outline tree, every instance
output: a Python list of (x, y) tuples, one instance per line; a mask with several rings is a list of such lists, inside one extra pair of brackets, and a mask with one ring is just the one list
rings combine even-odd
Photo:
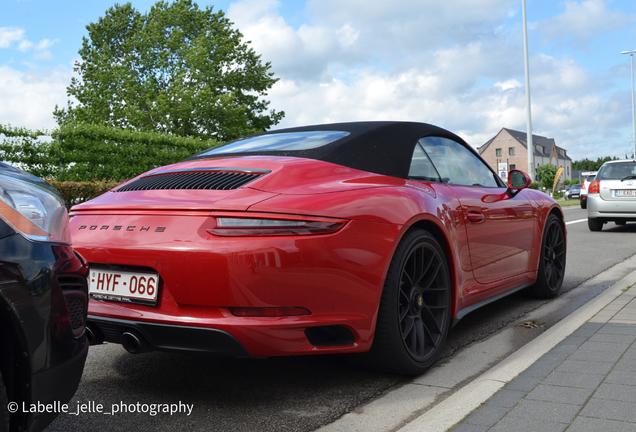
[(553, 186), (557, 170), (556, 166), (549, 164), (545, 164), (538, 167), (538, 172), (541, 186), (545, 187), (547, 189), (551, 189)]
[(213, 13), (212, 6), (201, 10), (190, 0), (177, 0), (170, 4), (159, 0), (147, 14), (141, 14), (129, 3), (115, 6), (107, 10), (105, 16), (87, 26), (89, 37), (84, 39), (80, 51), (81, 61), (76, 62), (74, 69), (79, 75), (79, 79), (73, 78), (66, 94), (78, 102), (69, 102), (65, 109), (56, 108), (54, 113), (59, 125), (87, 123), (146, 131), (156, 131), (179, 135), (224, 141), (248, 134), (263, 131), (278, 123), (285, 112), (266, 111), (270, 102), (261, 99), (277, 80), (270, 71), (270, 62), (263, 64), (257, 54), (242, 41), (242, 35), (221, 12)]
[(613, 160), (618, 160), (618, 157), (614, 156), (614, 157), (607, 156), (603, 158), (598, 157), (596, 161), (593, 161), (586, 158), (580, 161), (574, 161), (571, 168), (575, 171), (579, 170), (584, 171), (598, 171), (599, 169), (605, 162)]

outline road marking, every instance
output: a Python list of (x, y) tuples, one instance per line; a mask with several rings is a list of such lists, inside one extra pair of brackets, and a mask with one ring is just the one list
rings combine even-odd
[(587, 221), (587, 219), (580, 219), (578, 220), (570, 221), (565, 223), (565, 225), (573, 224)]

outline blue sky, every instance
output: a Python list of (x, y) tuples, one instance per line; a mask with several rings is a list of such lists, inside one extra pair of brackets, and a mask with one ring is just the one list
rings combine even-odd
[[(503, 127), (526, 131), (521, 0), (401, 0), (394, 2), (375, 0), (225, 0), (216, 2), (198, 1), (200, 7), (213, 6), (224, 11), (280, 79), (267, 96), (273, 109), (286, 111), (286, 117), (277, 127), (355, 120), (409, 120), (433, 123), (457, 133), (474, 146), (482, 145)], [(527, 0), (533, 123), (534, 133), (555, 139), (574, 159), (621, 156), (632, 151), (630, 59), (620, 51), (636, 49), (636, 3), (632, 0), (573, 0), (569, 1)], [(66, 92), (88, 23), (97, 21), (114, 2), (95, 0), (88, 1), (0, 0), (0, 124), (50, 129), (56, 127), (52, 114), (55, 105), (66, 105)], [(155, 1), (132, 0), (133, 6), (145, 13)]]

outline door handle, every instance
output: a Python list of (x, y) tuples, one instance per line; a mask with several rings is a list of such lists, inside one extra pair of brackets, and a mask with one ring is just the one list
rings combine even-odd
[(485, 217), (482, 213), (478, 212), (470, 211), (467, 213), (467, 217), (470, 222), (476, 223), (480, 223), (484, 221)]

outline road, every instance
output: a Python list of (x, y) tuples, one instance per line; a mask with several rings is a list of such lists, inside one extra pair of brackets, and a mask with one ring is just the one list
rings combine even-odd
[[(60, 415), (46, 431), (126, 431), (134, 429), (172, 431), (189, 430), (227, 431), (311, 431), (336, 419), (387, 390), (405, 381), (403, 377), (360, 370), (350, 366), (341, 356), (321, 356), (257, 359), (225, 359), (208, 356), (165, 353), (129, 354), (118, 345), (106, 344), (91, 347), (82, 382), (68, 410), (76, 413), (78, 402), (94, 412)], [(635, 254), (636, 223), (620, 227), (609, 223), (601, 233), (588, 231), (585, 211), (577, 207), (565, 208), (568, 237), (567, 268), (563, 291), (570, 291), (585, 281)], [(516, 294), (469, 314), (452, 329), (443, 355), (446, 359), (459, 350), (504, 328), (547, 302)], [(577, 293), (576, 301), (546, 318), (544, 325), (549, 326), (603, 290), (606, 286), (595, 286)], [(189, 416), (182, 405), (181, 412), (160, 414), (121, 412), (113, 414), (113, 410), (150, 410), (153, 404), (180, 404), (190, 404), (192, 411)], [(103, 405), (99, 412), (97, 403)]]

